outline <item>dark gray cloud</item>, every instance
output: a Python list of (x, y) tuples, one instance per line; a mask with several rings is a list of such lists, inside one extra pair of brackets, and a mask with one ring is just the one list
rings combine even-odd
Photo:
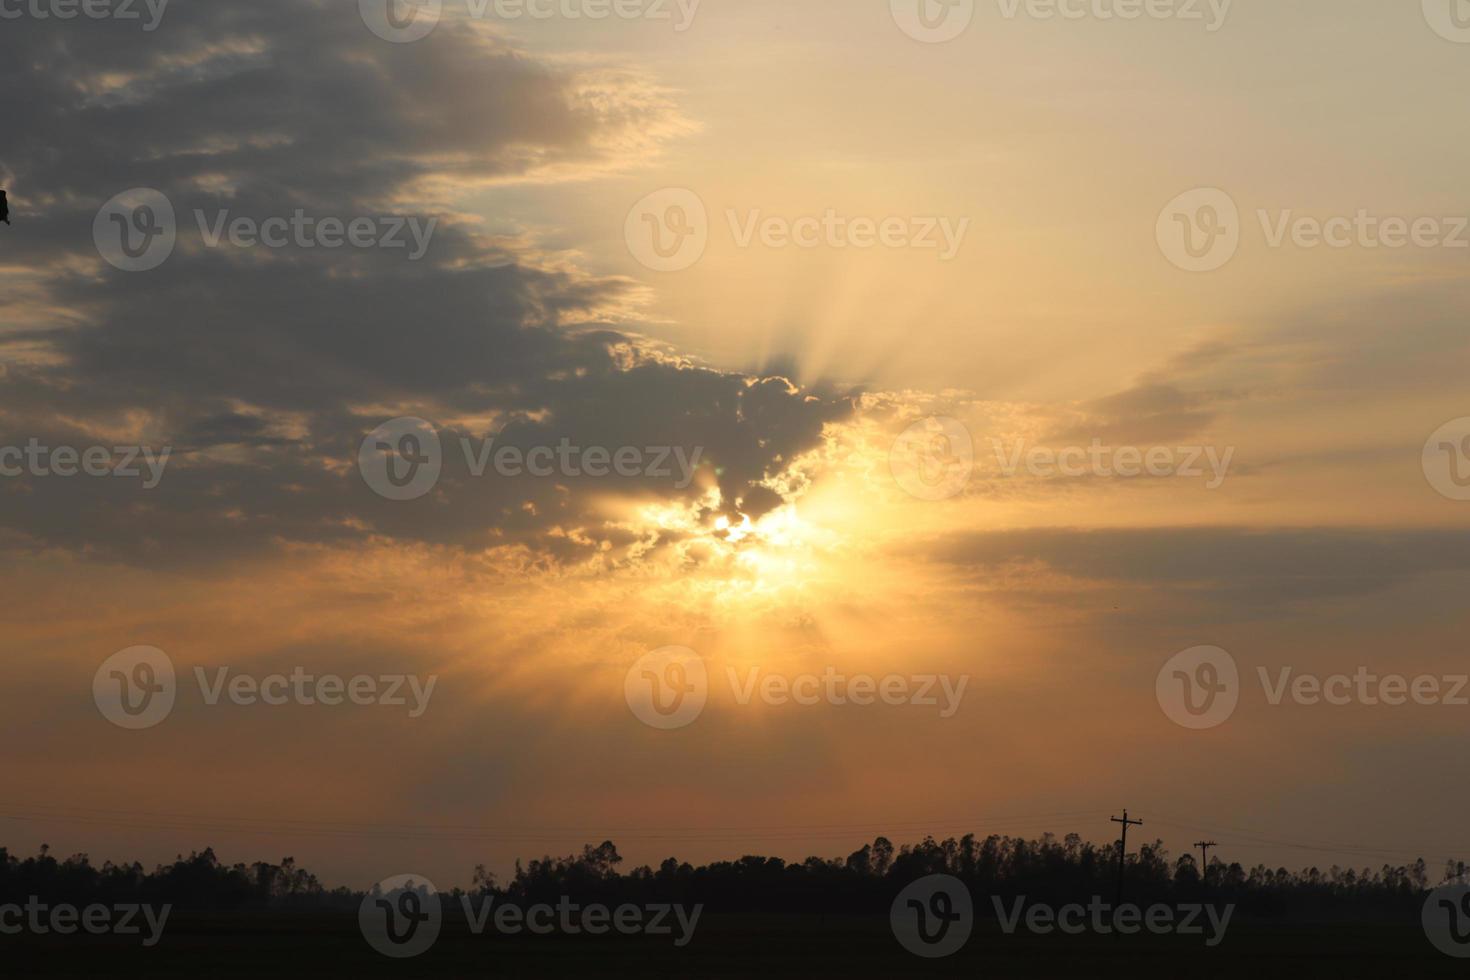
[(968, 533), (925, 544), (925, 552), (936, 560), (992, 578), (1001, 569), (1030, 566), (1082, 582), (1142, 588), (1161, 595), (1187, 594), (1225, 605), (1257, 607), (1307, 601), (1361, 596), (1381, 592), (1425, 575), (1437, 573), (1470, 573), (1470, 531), (1433, 529), (1257, 529), (1190, 527), (1081, 530), (1060, 528)]
[(1229, 395), (1221, 392), (1186, 391), (1172, 384), (1160, 383), (1141, 383), (1118, 393), (1078, 405), (1067, 421), (1056, 426), (1049, 436), (1051, 441), (1088, 443), (1092, 439), (1129, 444), (1157, 444), (1197, 435), (1215, 420), (1218, 406), (1229, 400)]
[[(648, 82), (629, 72), (579, 73), (532, 58), (467, 25), (446, 23), (427, 41), (391, 45), (368, 33), (353, 4), (326, 0), (174, 1), (155, 33), (119, 21), (10, 21), (0, 38), (0, 114), (8, 129), (0, 160), (17, 224), (3, 239), (13, 315), (1, 335), (0, 445), (123, 445), (125, 437), (176, 448), (164, 482), (154, 490), (114, 479), (20, 477), (0, 482), (0, 526), (36, 546), (61, 546), (123, 560), (163, 561), (234, 555), (290, 541), (343, 541), (378, 535), (478, 548), (516, 544), (558, 561), (630, 543), (626, 532), (599, 526), (598, 497), (695, 500), (700, 488), (677, 491), (670, 481), (470, 478), (459, 450), (457, 419), (492, 419), (502, 445), (700, 446), (730, 510), (742, 497), (769, 508), (761, 483), (818, 443), (823, 427), (851, 411), (840, 394), (701, 368), (660, 354), (598, 318), (623, 300), (628, 284), (549, 264), (525, 246), (485, 236), (474, 222), (438, 203), (445, 187), (616, 165), (681, 122)], [(398, 216), (440, 220), (425, 257), (412, 263), (400, 249), (205, 248), (193, 212), (264, 219), (300, 209), (315, 217)], [(376, 499), (353, 467), (362, 437), (392, 414), (421, 414), (444, 428), (446, 475), (431, 498), (406, 505)], [(104, 264), (92, 244), (92, 221), (104, 201), (133, 186), (162, 191), (178, 211), (179, 246), (165, 265), (148, 273), (124, 273)]]
[(1299, 402), (1340, 399), (1349, 391), (1356, 402), (1390, 397), (1406, 392), (1455, 391), (1463, 387), (1463, 366), (1470, 361), (1470, 332), (1466, 332), (1467, 294), (1463, 277), (1448, 276), (1365, 285), (1345, 291), (1339, 299), (1315, 301), (1310, 307), (1288, 310), (1249, 325), (1229, 328), (1172, 358), (1140, 379), (1139, 388), (1174, 387), (1236, 398), (1279, 398), (1287, 394)]

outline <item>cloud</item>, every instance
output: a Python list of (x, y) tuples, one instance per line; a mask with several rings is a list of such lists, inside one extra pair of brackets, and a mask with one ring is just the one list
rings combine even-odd
[(933, 560), (984, 577), (994, 577), (1000, 570), (1031, 568), (1080, 584), (1143, 589), (1164, 596), (1201, 596), (1223, 605), (1258, 608), (1377, 594), (1424, 576), (1442, 573), (1470, 574), (1470, 531), (1419, 529), (1280, 528), (1183, 527), (1106, 529), (1044, 528), (995, 532), (973, 532), (923, 544)]
[(1310, 307), (1287, 309), (1253, 323), (1227, 328), (1173, 357), (1140, 379), (1140, 387), (1175, 386), (1189, 390), (1229, 392), (1235, 396), (1292, 397), (1300, 401), (1341, 400), (1343, 391), (1351, 391), (1355, 400), (1391, 398), (1424, 391), (1455, 390), (1470, 352), (1470, 337), (1463, 328), (1467, 311), (1463, 277), (1450, 277), (1363, 285), (1314, 302)]
[(1048, 436), (1050, 442), (1087, 444), (1096, 438), (1113, 444), (1152, 445), (1195, 436), (1207, 429), (1216, 417), (1215, 406), (1229, 397), (1222, 393), (1186, 391), (1172, 384), (1142, 383), (1112, 395), (1079, 404)]
[[(0, 482), (0, 527), (35, 547), (59, 547), (131, 562), (214, 560), (294, 543), (349, 543), (384, 538), (474, 549), (516, 547), (566, 562), (630, 543), (608, 520), (608, 498), (672, 500), (711, 516), (745, 498), (768, 509), (763, 488), (851, 410), (841, 392), (799, 390), (784, 380), (713, 371), (659, 350), (606, 318), (625, 304), (631, 284), (551, 262), (521, 241), (491, 236), (448, 195), (508, 181), (566, 180), (635, 166), (690, 126), (656, 82), (633, 70), (542, 62), (469, 23), (449, 22), (419, 44), (387, 44), (365, 30), (354, 5), (322, 0), (253, 0), (248, 4), (176, 4), (153, 34), (116, 21), (17, 21), (0, 38), (0, 107), (9, 131), (0, 159), (17, 221), (2, 275), (25, 296), (27, 315), (0, 336), (9, 357), (0, 398), (0, 444), (174, 446), (166, 480), (154, 491), (113, 479), (23, 479)], [(464, 420), (489, 420), (501, 444), (703, 448), (709, 476), (684, 492), (667, 482), (470, 478), (458, 442), (488, 434)], [(195, 216), (264, 219), (303, 211), (312, 218), (397, 217), (439, 221), (421, 262), (389, 249), (207, 248)], [(376, 499), (354, 470), (359, 443), (383, 420), (408, 413), (435, 421), (446, 440), (446, 475), (432, 497), (415, 506)], [(102, 203), (128, 187), (153, 187), (168, 196), (179, 217), (179, 246), (162, 268), (132, 275), (105, 266), (91, 242), (92, 221)]]

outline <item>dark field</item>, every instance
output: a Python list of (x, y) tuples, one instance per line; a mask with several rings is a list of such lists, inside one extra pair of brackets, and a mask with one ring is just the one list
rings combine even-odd
[(891, 936), (887, 917), (789, 917), (723, 916), (707, 913), (691, 945), (677, 950), (668, 937), (471, 935), (462, 921), (447, 920), (435, 948), (417, 958), (395, 962), (367, 948), (353, 915), (178, 916), (157, 948), (146, 949), (108, 937), (6, 937), (0, 944), (6, 977), (154, 976), (158, 977), (381, 976), (580, 976), (725, 977), (777, 976), (972, 977), (1385, 977), (1396, 973), (1416, 977), (1465, 976), (1467, 964), (1442, 955), (1428, 943), (1417, 921), (1356, 925), (1233, 923), (1223, 944), (1208, 950), (1200, 937), (1003, 935), (995, 922), (980, 921), (966, 948), (948, 959), (927, 962), (902, 950)]

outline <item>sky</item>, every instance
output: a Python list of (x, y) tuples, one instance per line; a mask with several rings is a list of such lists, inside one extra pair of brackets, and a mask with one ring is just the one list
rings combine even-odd
[[(294, 858), (335, 886), (414, 872), (445, 886), (612, 838), (630, 863), (848, 854), (876, 836), (1072, 833), (1105, 843), (1124, 806), (1177, 856), (1208, 834), (1224, 859), (1297, 868), (1463, 858), (1464, 607), (1470, 560), (1467, 139), (1458, 95), (1470, 80), (1470, 12), (1450, 0), (1245, 0), (1131, 5), (1126, 1), (632, 0), (600, 20), (597, 0), (485, 7), (456, 0), (394, 20), (376, 0), (172, 1), (123, 16), (55, 18), (12, 4), (0, 29), (0, 173), (12, 219), (0, 236), (0, 514), (6, 798), (0, 802), (0, 847), (152, 863), (211, 844), (225, 861)], [(281, 705), (251, 693), (267, 677), (341, 678), (335, 706), (275, 685)], [(1382, 677), (1435, 680), (1399, 705)], [(354, 677), (374, 678), (362, 705), (341, 694)]]

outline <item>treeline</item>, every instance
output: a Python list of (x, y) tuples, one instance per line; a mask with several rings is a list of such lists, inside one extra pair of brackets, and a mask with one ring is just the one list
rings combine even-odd
[(321, 907), (332, 904), (350, 905), (356, 901), (353, 891), (343, 888), (328, 893), (315, 876), (297, 866), (291, 857), (277, 865), (266, 863), (223, 865), (210, 847), (147, 872), (140, 863), (92, 865), (88, 854), (79, 854), (58, 861), (44, 844), (39, 855), (21, 860), (0, 847), (0, 903), (23, 903), (34, 896), (49, 904), (68, 903), (75, 905), (132, 903), (171, 904), (180, 909), (198, 911), (224, 911), (255, 908)]
[[(703, 904), (709, 913), (884, 914), (897, 893), (910, 882), (932, 874), (950, 874), (964, 881), (978, 901), (978, 913), (989, 915), (989, 896), (1059, 904), (1090, 901), (1095, 895), (1112, 902), (1117, 886), (1117, 845), (1098, 846), (1073, 835), (1035, 839), (967, 836), (898, 847), (882, 837), (841, 859), (810, 858), (798, 864), (756, 855), (697, 867), (674, 859), (622, 872), (623, 860), (611, 842), (585, 847), (581, 854), (517, 863), (514, 876), (502, 885), (482, 866), (476, 868), (470, 887), (453, 891), (519, 904), (557, 903), (563, 895), (580, 904), (666, 903)], [(352, 909), (362, 899), (362, 891), (325, 888), (316, 877), (287, 858), (278, 863), (222, 864), (210, 848), (147, 872), (140, 864), (94, 866), (84, 854), (57, 861), (44, 846), (40, 855), (21, 860), (0, 849), (0, 902), (23, 902), (33, 895), (52, 903), (168, 903), (183, 911)], [(1433, 877), (1422, 859), (1409, 866), (1288, 870), (1213, 860), (1204, 870), (1190, 853), (1171, 860), (1159, 841), (1128, 854), (1124, 878), (1125, 900), (1135, 904), (1199, 902), (1234, 903), (1244, 915), (1265, 918), (1369, 918), (1414, 912), (1427, 889), (1449, 880), (1464, 880), (1465, 864), (1452, 864)]]
[[(1094, 895), (1113, 903), (1118, 889), (1117, 844), (1095, 845), (1074, 834), (1061, 839), (1049, 834), (1039, 839), (972, 835), (897, 847), (883, 837), (842, 859), (811, 858), (792, 864), (778, 858), (754, 857), (696, 867), (669, 858), (656, 869), (644, 866), (622, 875), (616, 869), (621, 860), (611, 843), (585, 848), (583, 855), (518, 864), (514, 878), (501, 889), (479, 868), (473, 889), (515, 902), (553, 902), (564, 893), (584, 901), (703, 903), (709, 911), (805, 914), (886, 912), (895, 896), (912, 881), (934, 874), (948, 874), (963, 880), (977, 901), (977, 914), (989, 915), (991, 896), (1057, 905), (1090, 901)], [(1410, 865), (1373, 868), (1311, 867), (1295, 871), (1258, 865), (1248, 868), (1214, 858), (1204, 870), (1191, 854), (1172, 859), (1158, 840), (1127, 855), (1123, 900), (1135, 904), (1201, 902), (1234, 903), (1244, 915), (1268, 918), (1371, 918), (1417, 911), (1427, 890), (1447, 880), (1465, 880), (1465, 863), (1448, 864), (1440, 875), (1431, 875), (1423, 858)]]

